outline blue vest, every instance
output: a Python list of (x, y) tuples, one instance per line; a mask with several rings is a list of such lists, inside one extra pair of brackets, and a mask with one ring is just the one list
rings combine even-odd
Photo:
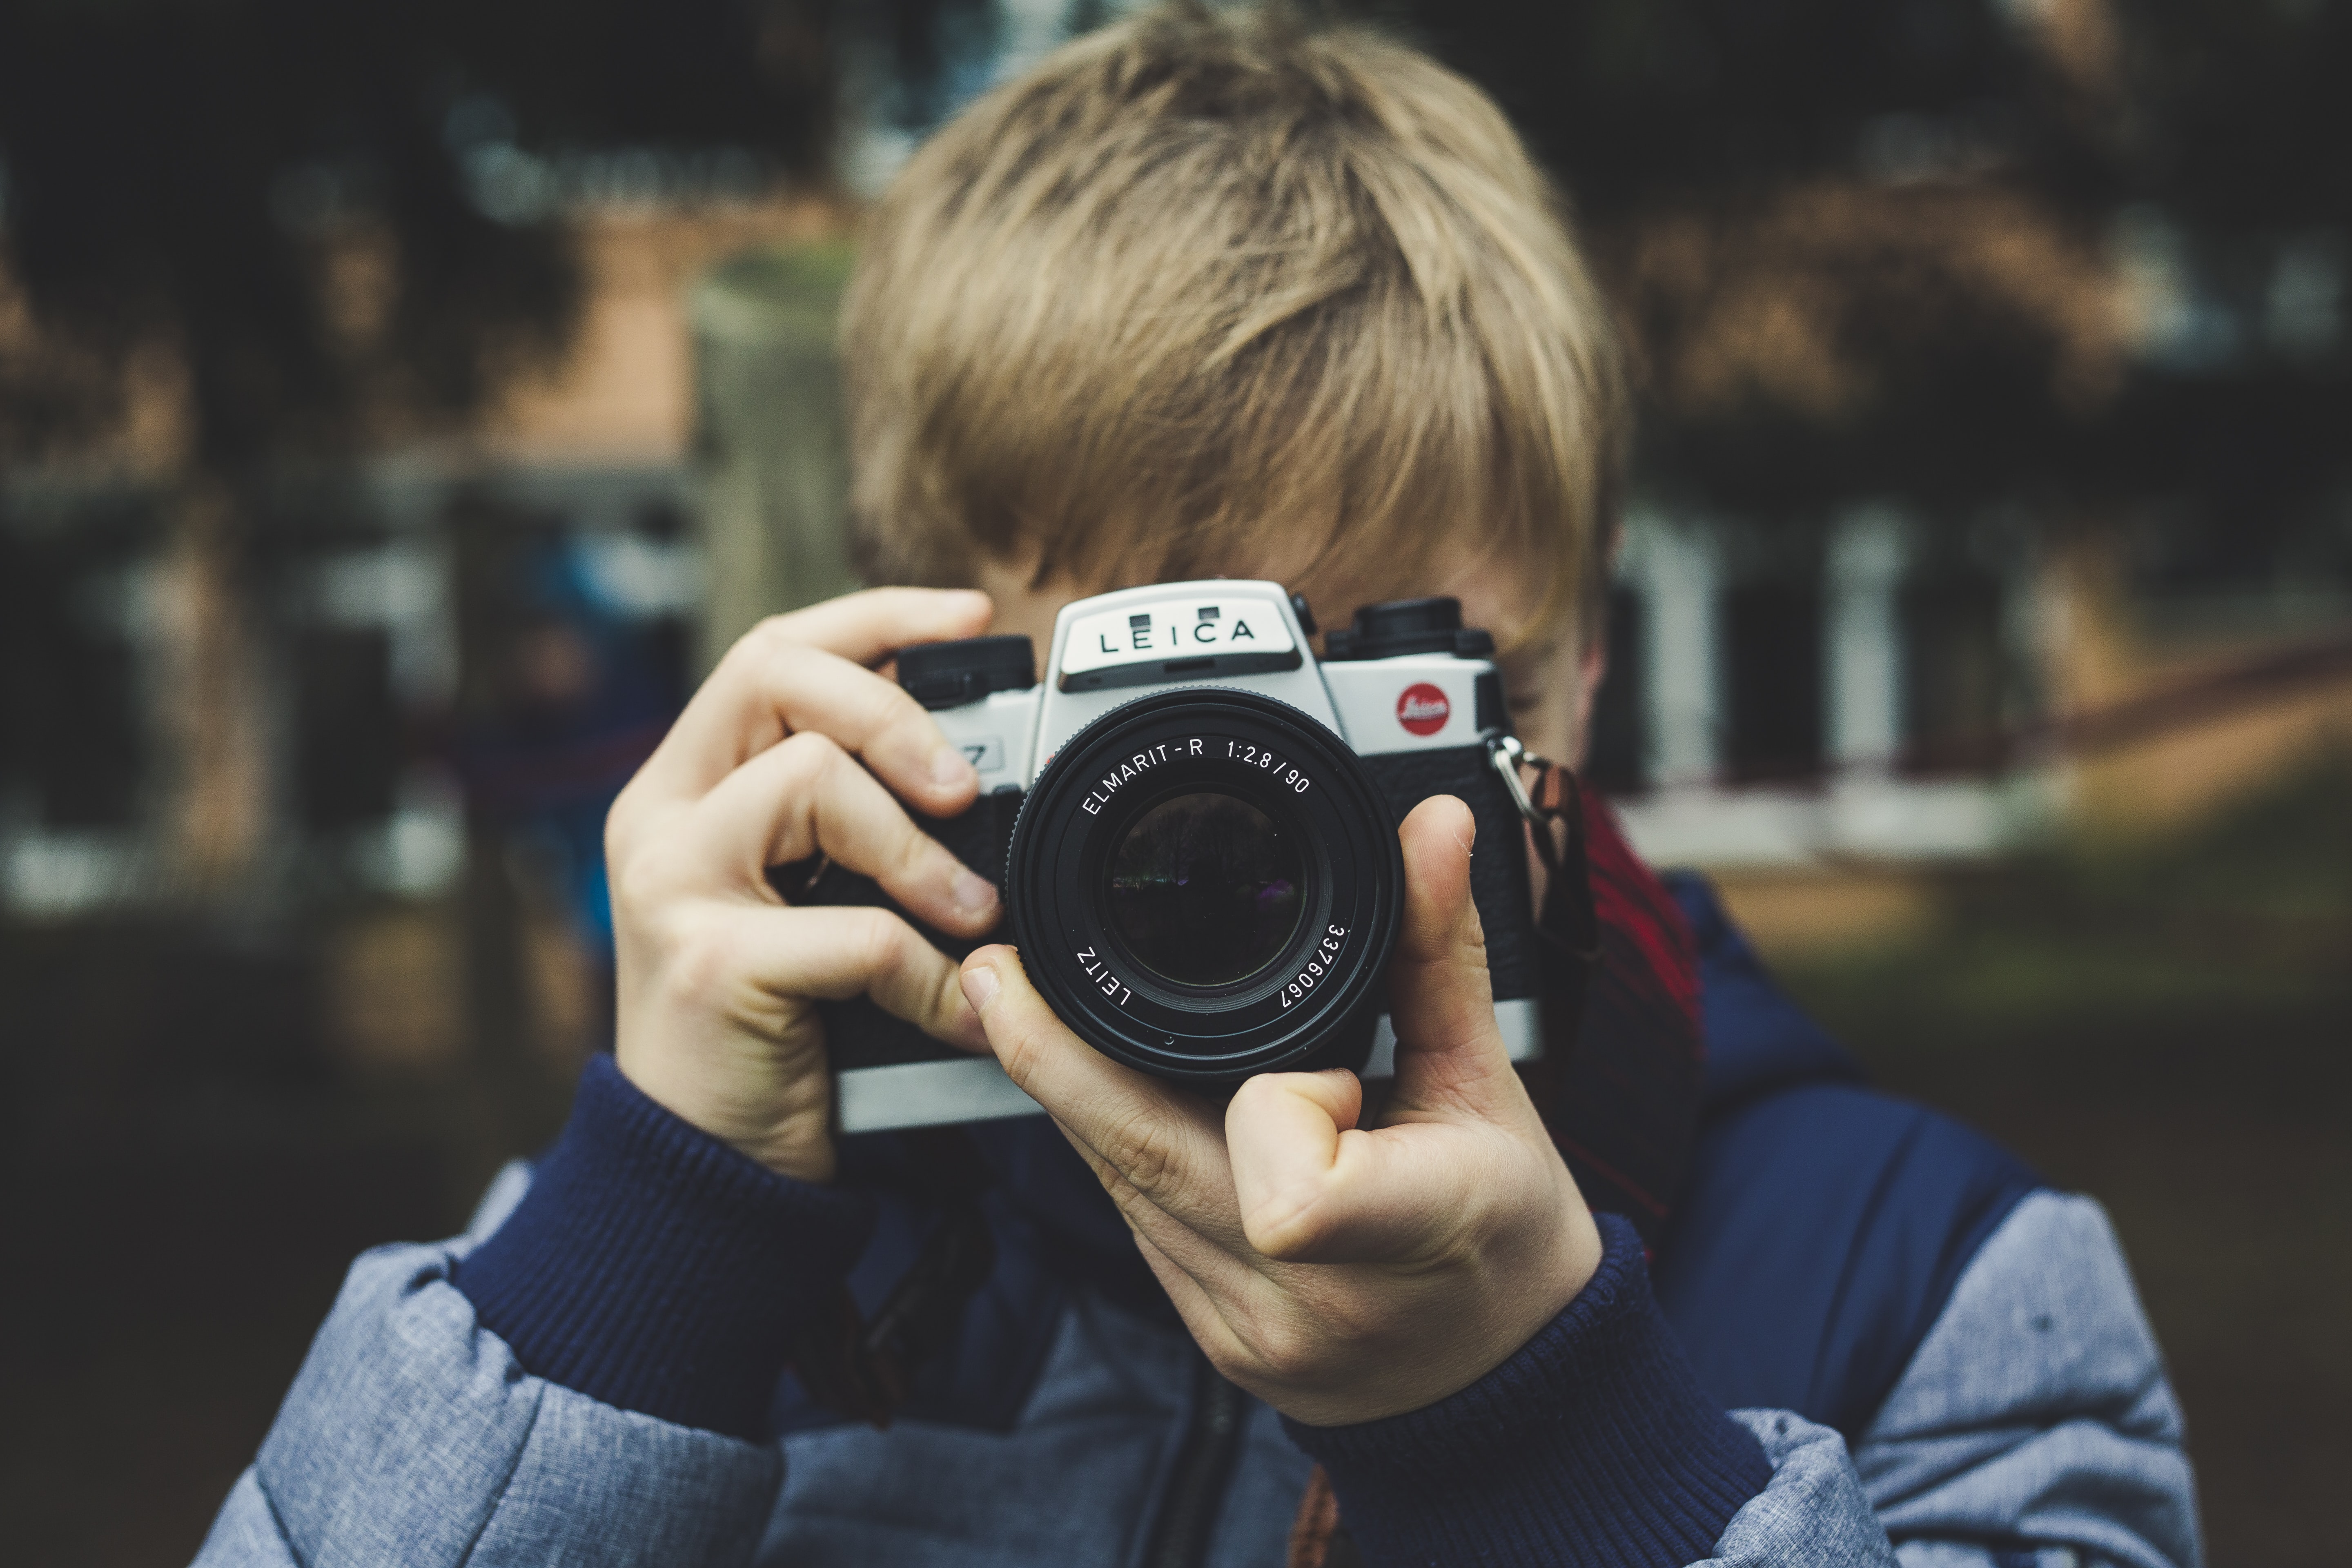
[(1947, 1116), (1867, 1088), (1860, 1067), (1777, 986), (1700, 877), (1675, 872), (1664, 879), (1691, 924), (1699, 952), (1707, 1067), (1701, 1122), (1691, 1165), (1653, 1270), (1658, 1297), (1707, 1389), (1727, 1408), (1785, 1407), (1854, 1439), (1867, 1427), (1982, 1243), (2025, 1195), (2042, 1184), (2032, 1170), (1999, 1145)]

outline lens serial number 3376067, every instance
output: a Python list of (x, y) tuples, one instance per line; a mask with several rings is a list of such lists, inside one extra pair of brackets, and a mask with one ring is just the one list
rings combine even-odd
[(1304, 999), (1328, 973), (1328, 966), (1338, 954), (1347, 932), (1344, 928), (1335, 924), (1327, 927), (1327, 931), (1303, 969), (1284, 985), (1280, 994), (1282, 1007), (1286, 1009)]

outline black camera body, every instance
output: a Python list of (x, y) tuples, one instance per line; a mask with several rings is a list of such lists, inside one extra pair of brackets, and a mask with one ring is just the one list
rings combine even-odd
[[(1223, 579), (1129, 589), (1076, 602), (1060, 612), (1043, 682), (1027, 637), (987, 637), (904, 649), (898, 675), (980, 771), (982, 795), (961, 817), (918, 823), (1003, 892), (1007, 920), (991, 938), (1017, 943), (1031, 980), (1071, 1030), (1116, 1060), (1204, 1092), (1225, 1092), (1253, 1072), (1344, 1066), (1373, 1078), (1392, 1070), (1384, 984), (1404, 897), (1396, 826), (1423, 798), (1447, 793), (1466, 801), (1478, 823), (1471, 881), (1486, 936), (1498, 1021), (1514, 1060), (1540, 1054), (1534, 927), (1521, 824), (1501, 742), (1508, 725), (1489, 634), (1462, 627), (1456, 600), (1419, 599), (1368, 607), (1314, 659), (1306, 605), (1274, 583)], [(941, 1046), (862, 998), (822, 1005), (845, 1133), (1036, 1112), (993, 1061)], [(872, 880), (832, 868), (785, 894), (799, 904), (890, 904)], [(970, 947), (919, 924), (937, 945), (957, 957)]]

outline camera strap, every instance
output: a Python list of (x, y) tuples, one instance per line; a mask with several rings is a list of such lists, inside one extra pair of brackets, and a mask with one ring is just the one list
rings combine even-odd
[[(1503, 732), (1486, 737), (1489, 759), (1524, 821), (1548, 878), (1536, 931), (1547, 1059), (1563, 1063), (1573, 1055), (1579, 1043), (1593, 970), (1602, 952), (1589, 850), (1588, 804), (1573, 770), (1528, 751), (1514, 737)], [(1534, 774), (1532, 787), (1522, 776), (1522, 771)]]
[[(1538, 853), (1548, 872), (1557, 879), (1564, 864), (1573, 864), (1581, 858), (1582, 817), (1580, 790), (1572, 770), (1527, 750), (1516, 736), (1497, 731), (1485, 738), (1490, 764), (1503, 782), (1517, 809), (1530, 826)], [(1564, 850), (1555, 830), (1566, 825), (1568, 846)], [(1522, 776), (1522, 768), (1536, 774), (1532, 789)]]

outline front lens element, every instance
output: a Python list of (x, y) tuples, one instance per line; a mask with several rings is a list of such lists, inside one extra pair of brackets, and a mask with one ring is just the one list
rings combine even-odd
[(1135, 819), (1111, 854), (1108, 906), (1110, 921), (1137, 962), (1171, 983), (1218, 986), (1244, 980), (1278, 958), (1298, 924), (1304, 877), (1298, 848), (1267, 815), (1234, 795), (1214, 791), (1183, 794), (1156, 805)]

